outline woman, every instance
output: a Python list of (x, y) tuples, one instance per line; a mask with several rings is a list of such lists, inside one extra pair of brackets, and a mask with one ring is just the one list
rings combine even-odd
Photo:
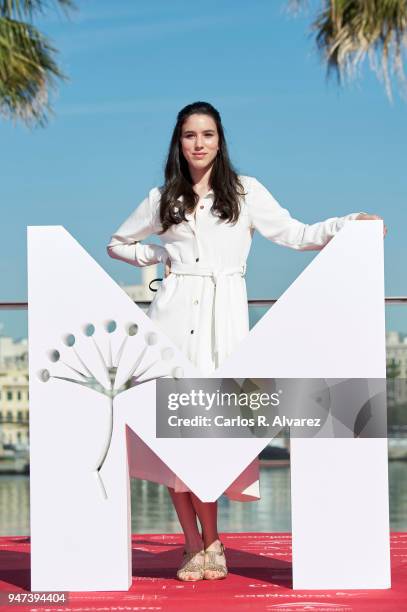
[[(137, 266), (165, 263), (165, 278), (147, 313), (205, 375), (217, 368), (247, 334), (249, 329), (246, 287), (244, 277), (246, 261), (255, 229), (272, 241), (299, 250), (320, 250), (337, 233), (348, 219), (380, 219), (377, 215), (355, 213), (311, 225), (304, 224), (294, 219), (255, 178), (237, 175), (230, 162), (220, 116), (213, 106), (204, 102), (194, 102), (179, 112), (171, 141), (165, 169), (165, 185), (161, 188), (155, 187), (112, 237), (108, 250), (109, 255)], [(138, 466), (132, 475), (162, 483), (167, 485), (185, 536), (184, 558), (177, 575), (182, 580), (221, 579), (227, 572), (224, 550), (217, 531), (217, 503), (203, 503), (140, 439)], [(232, 499), (241, 501), (259, 499), (257, 460), (245, 469), (225, 493)], [(139, 241), (154, 233), (159, 234), (164, 245), (143, 244)], [(198, 530), (197, 517), (203, 533)]]

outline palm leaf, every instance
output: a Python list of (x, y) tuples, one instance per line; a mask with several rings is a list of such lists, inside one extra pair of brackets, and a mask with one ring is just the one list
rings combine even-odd
[(35, 13), (43, 14), (49, 6), (58, 5), (65, 10), (74, 8), (74, 4), (72, 0), (0, 0), (0, 15), (4, 17), (14, 18), (20, 20), (31, 19)]
[(53, 58), (55, 50), (34, 26), (6, 18), (0, 18), (0, 113), (7, 118), (21, 119), (28, 125), (37, 124), (42, 125), (46, 124), (46, 117), (50, 110), (48, 102), (48, 89), (55, 86), (55, 78), (64, 78)]
[[(48, 40), (30, 21), (34, 12), (41, 12), (51, 3), (38, 0), (0, 0), (0, 114), (7, 118), (21, 120), (28, 125), (45, 125), (52, 110), (49, 103), (49, 91), (56, 88), (57, 81), (66, 78), (56, 63), (57, 51)], [(71, 0), (55, 0), (64, 9), (73, 7)]]
[[(406, 81), (404, 71), (404, 55), (407, 44), (407, 0), (323, 0), (322, 7), (312, 24), (312, 30), (316, 32), (316, 43), (327, 65), (328, 76), (335, 74), (339, 82), (343, 83), (356, 77), (365, 60), (369, 59), (370, 66), (384, 83), (387, 95), (392, 100), (391, 75), (395, 76), (400, 85), (402, 94), (406, 94)], [(303, 0), (290, 0), (290, 6), (298, 9), (307, 2)]]

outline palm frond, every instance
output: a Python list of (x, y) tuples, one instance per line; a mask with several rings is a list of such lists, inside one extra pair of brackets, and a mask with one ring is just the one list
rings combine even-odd
[(34, 14), (36, 13), (40, 14), (45, 12), (50, 6), (54, 5), (58, 6), (64, 10), (67, 10), (75, 8), (74, 0), (0, 0), (0, 16), (18, 20), (31, 19)]
[(399, 82), (402, 94), (406, 94), (406, 81), (404, 71), (404, 55), (407, 44), (407, 0), (325, 0), (324, 6), (311, 26), (316, 33), (317, 45), (327, 63), (328, 76), (334, 72), (341, 83), (355, 78), (364, 61), (368, 56), (372, 68), (380, 80), (384, 82), (386, 93), (392, 100), (392, 91), (391, 76), (395, 75)]
[(42, 34), (32, 25), (20, 22), (7, 18), (0, 18), (0, 113), (7, 118), (21, 119), (28, 125), (44, 125), (47, 120), (47, 115), (50, 111), (48, 96), (49, 89), (55, 87), (56, 79), (62, 79), (66, 78), (62, 73), (54, 60), (56, 51)]
[(57, 51), (32, 23), (33, 15), (43, 13), (52, 5), (59, 7), (66, 11), (75, 8), (73, 0), (0, 0), (0, 115), (17, 120), (21, 120), (29, 126), (38, 125), (42, 126), (46, 124), (48, 115), (52, 112), (49, 102), (49, 93), (51, 89), (56, 87), (57, 80), (66, 78), (58, 67), (55, 59)]

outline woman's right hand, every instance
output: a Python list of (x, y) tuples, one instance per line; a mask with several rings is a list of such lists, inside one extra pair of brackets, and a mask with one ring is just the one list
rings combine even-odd
[(171, 260), (168, 258), (165, 264), (165, 274), (164, 278), (166, 278), (171, 272)]
[[(360, 213), (356, 218), (355, 220), (381, 220), (383, 221), (383, 218), (378, 215), (374, 214), (364, 213)], [(383, 223), (383, 237), (385, 237), (387, 233), (387, 228), (385, 224)]]

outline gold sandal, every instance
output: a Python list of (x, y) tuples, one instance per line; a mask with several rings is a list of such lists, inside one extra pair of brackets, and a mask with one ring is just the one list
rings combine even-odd
[[(203, 579), (204, 575), (205, 559), (205, 555), (204, 550), (200, 550), (202, 551), (188, 552), (184, 551), (183, 558), (181, 565), (177, 572), (177, 576), (179, 580), (186, 581), (198, 581)], [(187, 577), (185, 573), (197, 574), (197, 577)]]
[[(213, 580), (222, 579), (226, 577), (228, 573), (226, 562), (225, 553), (224, 555), (225, 550), (222, 542), (218, 541), (220, 545), (215, 549), (205, 549), (205, 559), (204, 578), (208, 580)], [(209, 572), (217, 572), (220, 574), (215, 577), (208, 575)]]

